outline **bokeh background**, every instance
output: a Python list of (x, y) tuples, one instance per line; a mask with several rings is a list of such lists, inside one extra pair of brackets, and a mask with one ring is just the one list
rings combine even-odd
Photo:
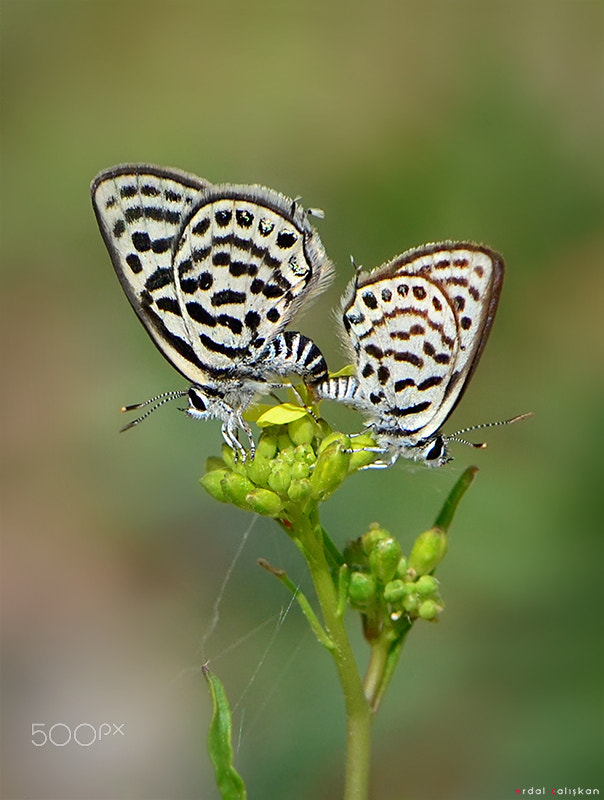
[[(263, 555), (307, 588), (304, 566), (277, 527), (211, 500), (197, 484), (207, 456), (220, 451), (218, 424), (194, 424), (168, 406), (127, 436), (119, 436), (120, 406), (184, 384), (151, 344), (119, 288), (92, 215), (88, 186), (95, 173), (115, 163), (139, 160), (180, 167), (215, 181), (260, 182), (326, 210), (317, 227), (338, 272), (335, 282), (296, 325), (320, 344), (334, 370), (344, 365), (331, 314), (350, 275), (349, 254), (369, 268), (416, 244), (445, 238), (481, 240), (504, 253), (508, 270), (499, 314), (482, 363), (447, 430), (534, 410), (531, 421), (485, 432), (490, 449), (477, 453), (458, 445), (454, 464), (438, 472), (401, 463), (389, 471), (354, 475), (325, 507), (325, 525), (340, 545), (377, 518), (407, 545), (433, 520), (456, 477), (471, 462), (481, 471), (453, 526), (450, 552), (440, 571), (447, 608), (440, 625), (417, 625), (375, 728), (372, 800), (505, 800), (523, 788), (604, 787), (602, 752), (602, 447), (604, 436), (604, 229), (604, 8), (600, 2), (390, 2), (371, 0), (340, 2), (78, 2), (2, 0), (2, 126), (3, 564), (3, 676), (2, 796), (11, 800), (216, 799), (204, 741), (211, 711), (199, 666), (208, 656), (235, 706), (237, 761), (252, 798), (330, 799), (342, 796), (343, 710), (332, 665), (279, 585), (255, 565)], [(87, 747), (33, 747), (32, 724), (124, 724), (124, 732)], [(244, 538), (245, 544), (223, 594), (217, 629), (207, 638), (224, 577)], [(353, 412), (325, 406), (328, 419), (353, 431), (361, 426)]]

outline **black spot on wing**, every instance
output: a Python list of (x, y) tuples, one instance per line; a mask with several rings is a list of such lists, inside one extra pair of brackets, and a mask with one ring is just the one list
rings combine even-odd
[(195, 321), (201, 324), (211, 327), (215, 327), (217, 321), (215, 317), (211, 314), (199, 303), (191, 301), (186, 303), (186, 310), (190, 317)]
[(363, 368), (361, 372), (361, 375), (366, 378), (368, 378), (372, 375), (374, 374), (375, 370), (372, 364), (368, 362), (367, 362)]
[(215, 307), (228, 304), (244, 304), (246, 301), (246, 292), (238, 292), (231, 289), (222, 289), (211, 297), (211, 304)]
[(378, 303), (376, 298), (374, 294), (370, 291), (363, 292), (362, 299), (366, 306), (374, 311), (378, 307)]
[(147, 252), (151, 250), (151, 241), (148, 233), (144, 232), (136, 231), (131, 235), (132, 242), (137, 251), (142, 252)]
[(212, 258), (212, 262), (214, 266), (228, 266), (230, 263), (230, 253), (225, 251), (220, 251), (213, 254)]
[(196, 223), (192, 229), (192, 233), (197, 236), (203, 236), (207, 231), (209, 227), (210, 223), (209, 217), (204, 217)]
[(278, 247), (282, 249), (289, 249), (294, 245), (297, 240), (297, 236), (291, 231), (284, 230), (280, 232), (277, 236), (276, 242)]
[(145, 287), (149, 292), (153, 292), (171, 283), (173, 279), (173, 274), (171, 268), (158, 268), (148, 277), (145, 283)]
[(254, 217), (250, 211), (244, 209), (240, 209), (236, 211), (236, 221), (241, 227), (248, 228), (252, 225)]
[(179, 316), (181, 316), (180, 307), (178, 303), (175, 299), (167, 297), (160, 297), (156, 303), (156, 307), (160, 310)]
[(131, 253), (125, 258), (126, 262), (131, 269), (133, 273), (137, 274), (141, 272), (143, 268), (139, 257), (137, 254)]
[(416, 388), (420, 391), (424, 391), (433, 387), (441, 384), (443, 380), (443, 376), (431, 376), (418, 384)]
[(423, 401), (423, 402), (410, 406), (403, 408), (397, 407), (393, 407), (389, 412), (391, 415), (399, 417), (412, 415), (416, 414), (421, 413), (431, 406), (431, 401)]
[(236, 334), (241, 334), (243, 326), (241, 321), (237, 318), (230, 315), (224, 314), (220, 314), (216, 319), (217, 324), (226, 327)]
[(118, 219), (114, 225), (113, 230), (113, 234), (115, 238), (120, 238), (126, 230), (126, 226), (123, 219)]
[(220, 210), (215, 213), (215, 218), (216, 224), (220, 227), (226, 227), (230, 222), (232, 218), (232, 211), (228, 210)]

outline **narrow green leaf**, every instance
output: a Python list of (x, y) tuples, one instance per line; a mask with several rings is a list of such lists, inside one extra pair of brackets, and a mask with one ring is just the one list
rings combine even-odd
[(472, 483), (478, 471), (478, 467), (472, 466), (464, 471), (452, 489), (439, 514), (435, 522), (434, 527), (438, 527), (447, 532), (453, 519), (459, 503), (465, 493)]
[(307, 414), (306, 408), (289, 403), (286, 403), (270, 408), (259, 416), (255, 423), (260, 427), (265, 427), (271, 425), (283, 425), (301, 418)]
[(203, 673), (209, 686), (213, 707), (213, 715), (208, 735), (208, 752), (214, 768), (216, 781), (222, 800), (246, 800), (247, 794), (244, 782), (233, 766), (233, 752), (231, 738), (232, 731), (231, 712), (223, 685), (215, 675), (211, 673), (207, 665), (203, 665)]
[(257, 563), (284, 584), (298, 603), (310, 626), (317, 638), (319, 642), (329, 650), (333, 650), (335, 646), (334, 643), (321, 624), (304, 593), (294, 584), (283, 569), (272, 565), (265, 558), (258, 558)]

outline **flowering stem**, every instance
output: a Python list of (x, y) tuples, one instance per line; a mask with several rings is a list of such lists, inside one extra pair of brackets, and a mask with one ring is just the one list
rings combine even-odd
[(334, 646), (330, 651), (334, 659), (344, 696), (346, 712), (347, 752), (344, 800), (368, 800), (372, 713), (364, 692), (358, 669), (346, 630), (343, 617), (339, 612), (339, 595), (331, 574), (325, 551), (323, 533), (316, 504), (312, 503), (305, 511), (291, 520), (292, 526), (288, 532), (304, 555), (307, 561), (321, 610), (325, 628)]
[[(349, 436), (332, 430), (322, 421), (284, 405), (271, 408), (263, 414), (265, 428), (259, 440), (254, 460), (238, 461), (225, 444), (222, 459), (209, 459), (208, 471), (201, 479), (202, 485), (216, 499), (274, 519), (295, 543), (308, 565), (321, 613), (317, 614), (308, 601), (283, 570), (261, 559), (259, 563), (291, 591), (320, 643), (328, 649), (334, 660), (345, 700), (347, 751), (343, 800), (368, 800), (372, 721), (394, 674), (406, 636), (416, 620), (436, 621), (443, 605), (434, 571), (446, 553), (448, 530), (459, 502), (475, 476), (476, 468), (472, 466), (460, 476), (439, 514), (434, 527), (418, 535), (407, 557), (397, 539), (375, 522), (362, 536), (348, 542), (341, 553), (321, 526), (318, 507), (334, 493), (348, 475), (363, 466), (372, 458), (371, 441), (366, 448), (352, 450)], [(346, 608), (359, 612), (371, 654), (364, 682), (360, 675), (345, 626)], [(227, 700), (214, 705), (224, 709), (221, 722), (226, 723), (213, 738), (222, 737), (214, 751), (220, 754), (218, 778), (230, 777), (232, 764)]]

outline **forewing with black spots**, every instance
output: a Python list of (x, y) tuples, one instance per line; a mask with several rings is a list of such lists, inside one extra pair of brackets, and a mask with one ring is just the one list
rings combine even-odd
[(281, 332), (301, 305), (310, 301), (330, 276), (331, 268), (319, 239), (308, 222), (306, 212), (292, 201), (276, 192), (259, 187), (229, 185), (215, 187), (205, 192), (184, 225), (176, 245), (174, 271), (178, 301), (190, 341), (200, 361), (215, 371), (234, 370), (252, 374), (267, 368), (257, 363), (262, 350)]

